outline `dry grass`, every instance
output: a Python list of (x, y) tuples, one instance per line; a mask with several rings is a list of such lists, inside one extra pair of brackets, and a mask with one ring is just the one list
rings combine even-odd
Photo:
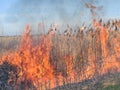
[[(99, 78), (99, 69), (101, 66), (101, 61), (105, 59), (104, 58), (102, 55), (102, 49), (100, 35), (100, 30), (92, 27), (91, 28), (84, 32), (77, 30), (75, 31), (79, 31), (75, 34), (74, 33), (70, 35), (59, 34), (55, 34), (55, 36), (52, 40), (53, 43), (52, 48), (50, 52), (50, 64), (53, 66), (54, 70), (54, 74), (57, 75), (61, 73), (63, 77), (65, 77), (69, 76), (67, 72), (67, 66), (64, 57), (72, 55), (73, 62), (72, 63), (73, 65), (72, 70), (77, 72), (75, 72), (76, 77), (80, 76), (84, 71), (84, 67), (85, 69), (89, 64), (89, 57), (91, 54), (89, 51), (90, 47), (91, 48), (95, 56), (96, 64), (96, 72), (95, 77), (90, 80), (86, 80), (82, 82), (75, 84), (66, 84), (67, 82), (61, 87), (56, 88), (55, 90), (100, 90), (98, 89), (103, 87), (107, 88), (106, 84), (107, 85), (111, 85), (110, 77), (108, 75)], [(17, 36), (13, 37), (0, 37), (0, 53), (3, 54), (9, 50), (15, 51), (18, 47), (19, 49), (20, 41), (20, 36)], [(108, 32), (108, 38), (106, 43), (108, 52), (108, 56), (115, 54), (114, 45), (115, 44), (111, 41), (115, 38), (119, 38), (120, 36), (120, 31), (115, 29), (115, 30), (110, 29)], [(18, 90), (39, 90), (42, 86), (37, 88), (37, 89), (29, 83), (28, 83), (25, 85), (22, 84), (18, 87), (22, 88)], [(38, 40), (39, 36), (33, 36), (34, 40), (34, 45), (38, 44)], [(115, 78), (117, 74), (116, 74), (111, 77), (116, 81), (118, 79), (117, 83), (119, 83), (120, 82), (120, 78), (119, 77)], [(15, 88), (11, 86), (11, 90), (15, 90)], [(75, 80), (77, 79), (75, 78), (74, 78)], [(3, 72), (5, 71), (0, 71)], [(119, 40), (118, 42), (120, 42)], [(1, 65), (0, 67), (2, 67)], [(92, 84), (91, 82), (92, 80)], [(23, 83), (25, 83), (24, 81)], [(30, 89), (31, 88), (33, 89)], [(100, 89), (101, 90), (103, 89)]]

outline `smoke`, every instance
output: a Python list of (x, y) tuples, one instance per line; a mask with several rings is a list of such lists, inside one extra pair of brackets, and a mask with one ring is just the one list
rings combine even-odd
[(90, 19), (90, 13), (89, 9), (85, 7), (85, 3), (91, 3), (97, 5), (99, 2), (96, 0), (17, 0), (10, 8), (9, 12), (8, 10), (8, 15), (5, 20), (10, 23), (15, 23), (15, 22), (19, 23), (19, 26), (23, 26), (30, 23), (31, 24), (35, 27), (35, 25), (39, 23), (40, 22), (44, 22), (45, 24), (46, 30), (49, 29), (50, 25), (55, 22), (57, 22), (59, 26), (60, 27), (61, 27), (68, 24), (71, 26), (79, 25), (80, 24), (86, 21), (89, 21)]
[(84, 5), (87, 2), (91, 2), (92, 4), (94, 0), (85, 0), (87, 1), (79, 0), (74, 1), (76, 0), (18, 0), (11, 8), (11, 9), (13, 13), (17, 13), (19, 16), (21, 20), (30, 22), (34, 22), (38, 20), (38, 19), (40, 20), (44, 19), (45, 21), (50, 23), (56, 21), (63, 23), (68, 23), (72, 21), (76, 21), (80, 19), (81, 12), (82, 13), (87, 13), (86, 9)]

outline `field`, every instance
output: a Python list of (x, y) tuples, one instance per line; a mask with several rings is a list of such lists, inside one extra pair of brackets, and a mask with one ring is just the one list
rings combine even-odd
[(75, 30), (71, 28), (67, 28), (66, 32), (60, 34), (54, 33), (54, 31), (51, 27), (51, 31), (47, 34), (39, 35), (32, 35), (30, 31), (30, 26), (27, 26), (26, 29), (25, 34), (24, 32), (22, 36), (1, 36), (0, 39), (0, 54), (1, 58), (0, 65), (0, 89), (5, 90), (119, 90), (120, 80), (120, 37), (119, 24), (120, 24), (119, 20), (115, 21), (114, 19), (113, 21), (109, 21), (105, 23), (103, 23), (100, 21), (93, 21), (93, 25), (89, 27), (85, 27), (81, 26)]

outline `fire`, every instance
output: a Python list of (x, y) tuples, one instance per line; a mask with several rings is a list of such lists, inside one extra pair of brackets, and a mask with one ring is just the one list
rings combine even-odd
[(13, 53), (7, 53), (6, 55), (2, 56), (2, 60), (1, 64), (5, 61), (9, 62), (14, 65), (17, 65), (20, 69), (21, 70), (19, 74), (20, 76), (18, 77), (21, 77), (26, 80), (28, 80), (32, 82), (36, 85), (38, 82), (41, 83), (47, 81), (51, 79), (54, 79), (55, 75), (54, 77), (52, 66), (50, 65), (49, 58), (49, 52), (51, 48), (52, 43), (51, 42), (49, 39), (50, 39), (50, 36), (44, 36), (40, 44), (36, 46), (33, 46), (31, 34), (30, 36), (30, 28), (29, 24), (26, 28), (26, 30), (22, 38), (22, 43), (21, 41), (20, 49), (17, 51)]
[[(67, 75), (65, 76), (64, 76), (60, 73), (56, 75), (55, 74), (55, 69), (51, 63), (50, 62), (50, 52), (53, 45), (52, 41), (52, 37), (53, 38), (55, 37), (50, 34), (42, 36), (40, 40), (38, 45), (33, 45), (33, 39), (31, 35), (31, 29), (29, 25), (26, 26), (25, 32), (22, 37), (21, 44), (19, 50), (13, 52), (9, 52), (6, 54), (2, 56), (0, 64), (2, 64), (6, 61), (15, 66), (19, 67), (19, 71), (20, 70), (18, 75), (20, 79), (21, 83), (23, 81), (30, 81), (35, 87), (39, 87), (40, 84), (44, 86), (40, 89), (45, 89), (46, 85), (45, 87), (44, 85), (46, 82), (49, 87), (49, 88), (53, 88), (57, 86), (64, 85), (64, 81), (66, 83), (74, 83), (81, 82), (87, 79), (91, 79), (96, 75), (94, 74), (99, 73), (99, 75), (103, 75), (110, 71), (112, 73), (114, 73), (114, 70), (118, 70), (116, 71), (120, 72), (120, 63), (118, 59), (119, 59), (120, 52), (119, 37), (117, 36), (113, 38), (112, 38), (114, 54), (110, 55), (109, 56), (108, 48), (109, 48), (107, 44), (109, 35), (108, 29), (106, 28), (100, 23), (96, 21), (93, 22), (95, 29), (96, 27), (98, 31), (96, 31), (95, 38), (96, 39), (93, 39), (94, 48), (90, 46), (88, 48), (88, 58), (87, 66), (83, 66), (81, 70), (80, 68), (80, 71), (75, 70), (74, 67), (76, 57), (75, 56), (71, 54), (63, 57), (66, 65), (66, 71)], [(100, 54), (97, 53), (101, 53), (101, 58), (98, 58)], [(74, 78), (77, 78), (77, 81), (74, 80)], [(96, 51), (99, 49), (101, 52)], [(77, 75), (79, 71), (80, 75)], [(85, 53), (82, 54), (85, 55)], [(101, 46), (98, 45), (100, 44)]]

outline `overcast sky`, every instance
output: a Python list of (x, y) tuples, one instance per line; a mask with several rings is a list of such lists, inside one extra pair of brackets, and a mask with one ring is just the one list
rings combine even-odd
[(57, 22), (59, 25), (60, 28), (63, 24), (69, 24), (74, 26), (75, 25), (79, 25), (81, 22), (88, 21), (86, 22), (90, 21), (90, 15), (89, 8), (88, 10), (85, 6), (85, 3), (93, 3), (98, 6), (103, 6), (103, 8), (101, 11), (97, 10), (102, 14), (99, 15), (103, 18), (107, 18), (105, 19), (112, 18), (120, 18), (120, 0), (0, 0), (0, 36), (1, 34), (6, 35), (14, 35), (23, 32), (24, 28), (26, 24), (30, 24), (34, 27), (37, 27), (38, 23), (43, 22), (45, 23), (46, 29), (48, 29), (52, 23)]

